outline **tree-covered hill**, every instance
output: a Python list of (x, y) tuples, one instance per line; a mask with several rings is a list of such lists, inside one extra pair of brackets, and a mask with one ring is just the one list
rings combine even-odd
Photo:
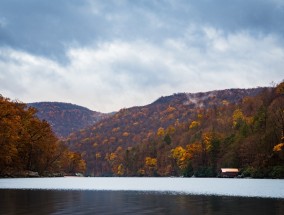
[(246, 175), (251, 176), (275, 177), (283, 171), (281, 167), (283, 149), (281, 143), (283, 124), (278, 122), (283, 114), (283, 94), (279, 91), (281, 84), (276, 88), (232, 89), (191, 94), (187, 93), (182, 93), (160, 98), (151, 104), (145, 106), (123, 109), (112, 116), (90, 127), (71, 134), (67, 141), (70, 146), (82, 154), (87, 163), (87, 170), (90, 175), (111, 175), (134, 176), (143, 175), (150, 176), (157, 175), (164, 176), (177, 175), (216, 176), (220, 167), (240, 167)]
[(40, 119), (45, 120), (50, 123), (54, 132), (55, 132), (58, 137), (63, 138), (69, 136), (73, 132), (87, 127), (92, 125), (109, 116), (109, 114), (100, 113), (95, 111), (90, 110), (84, 107), (68, 103), (54, 102), (39, 102), (37, 103), (29, 103), (28, 106), (33, 107), (37, 109), (37, 115)]

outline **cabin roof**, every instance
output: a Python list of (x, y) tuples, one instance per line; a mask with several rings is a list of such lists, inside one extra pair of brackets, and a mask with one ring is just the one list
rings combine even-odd
[(225, 173), (226, 172), (232, 172), (236, 173), (239, 172), (239, 169), (235, 168), (221, 168), (221, 172)]

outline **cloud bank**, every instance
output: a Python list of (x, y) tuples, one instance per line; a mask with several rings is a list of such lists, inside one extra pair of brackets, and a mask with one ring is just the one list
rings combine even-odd
[(283, 77), (284, 60), (283, 37), (284, 29), (280, 19), (284, 20), (284, 5), (278, 0), (264, 1), (218, 1), (218, 5), (208, 1), (106, 1), (96, 1), (92, 0), (76, 1), (60, 0), (55, 4), (45, 0), (28, 0), (24, 2), (17, 0), (3, 0), (0, 5), (0, 94), (26, 102), (43, 101), (58, 101), (75, 103), (102, 112), (116, 111), (124, 107), (148, 104), (161, 96), (179, 92), (194, 92), (230, 88), (245, 88), (268, 85), (272, 81), (281, 81)]

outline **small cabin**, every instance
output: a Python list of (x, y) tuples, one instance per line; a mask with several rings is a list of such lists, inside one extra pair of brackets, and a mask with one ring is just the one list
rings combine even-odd
[(239, 169), (235, 168), (221, 168), (221, 171), (220, 176), (224, 178), (233, 178), (238, 176), (239, 174)]

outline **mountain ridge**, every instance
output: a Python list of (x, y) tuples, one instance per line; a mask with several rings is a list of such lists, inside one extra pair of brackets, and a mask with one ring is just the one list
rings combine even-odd
[[(270, 88), (262, 87), (263, 88), (239, 89), (230, 89), (220, 90), (198, 93), (179, 93), (159, 98), (152, 103), (144, 106), (137, 106), (129, 108), (124, 108), (119, 111), (110, 117), (103, 120), (85, 129), (72, 133), (67, 140), (68, 145), (74, 150), (83, 153), (87, 163), (87, 171), (92, 174), (97, 175), (105, 174), (107, 172), (117, 172), (109, 169), (110, 163), (112, 162), (108, 156), (118, 154), (117, 150), (126, 150), (143, 144), (147, 148), (151, 142), (157, 141), (157, 135), (160, 130), (164, 140), (170, 144), (173, 141), (171, 135), (178, 127), (189, 128), (190, 126), (194, 127), (191, 123), (195, 122), (199, 125), (198, 119), (199, 115), (203, 115), (203, 120), (207, 120), (207, 125), (210, 121), (211, 124), (207, 126), (206, 130), (214, 129), (214, 123), (211, 116), (216, 111), (224, 109), (224, 114), (230, 114), (245, 97), (253, 97), (258, 95), (265, 91), (271, 91)], [(96, 160), (96, 165), (106, 169), (102, 172), (99, 170), (94, 171), (93, 161)], [(186, 145), (186, 141), (190, 141), (190, 137), (183, 137), (184, 140), (180, 140), (182, 145)], [(149, 156), (155, 157), (157, 152), (152, 152)], [(223, 125), (223, 130), (229, 130), (227, 126)], [(97, 153), (100, 158), (94, 157)], [(218, 113), (222, 115), (222, 112)]]
[[(41, 120), (45, 120), (51, 124), (52, 128), (57, 136), (63, 139), (67, 137), (73, 132), (79, 131), (80, 129), (84, 129), (97, 123), (117, 113), (117, 112), (106, 113), (102, 113), (97, 111), (90, 110), (89, 108), (75, 104), (62, 102), (49, 102), (45, 101), (43, 102), (38, 102), (28, 103), (27, 105), (35, 108), (38, 110), (37, 115)], [(221, 90), (216, 90), (204, 92), (190, 93), (175, 93), (171, 95), (166, 96), (162, 96), (151, 103), (145, 105), (139, 106), (135, 106), (127, 108), (123, 108), (118, 111), (125, 110), (129, 110), (137, 108), (141, 108), (150, 107), (159, 103), (167, 103), (169, 104), (183, 100), (184, 100), (184, 104), (192, 108), (205, 106), (206, 107), (211, 105), (209, 100), (213, 100), (216, 96), (224, 100), (228, 100), (234, 103), (241, 99), (242, 97), (250, 95), (251, 96), (255, 95), (266, 87), (259, 87), (257, 88), (252, 88), (246, 89), (236, 88)], [(238, 92), (237, 97), (230, 97), (230, 93), (227, 92)], [(246, 92), (254, 92), (249, 94)], [(216, 105), (221, 105), (219, 104), (213, 103)]]
[(42, 120), (46, 120), (51, 126), (56, 135), (61, 138), (64, 138), (74, 131), (76, 131), (92, 125), (109, 116), (110, 114), (101, 113), (96, 111), (93, 111), (85, 107), (74, 104), (61, 102), (37, 102), (31, 103), (26, 104), (30, 107), (33, 107), (37, 109), (37, 116)]

